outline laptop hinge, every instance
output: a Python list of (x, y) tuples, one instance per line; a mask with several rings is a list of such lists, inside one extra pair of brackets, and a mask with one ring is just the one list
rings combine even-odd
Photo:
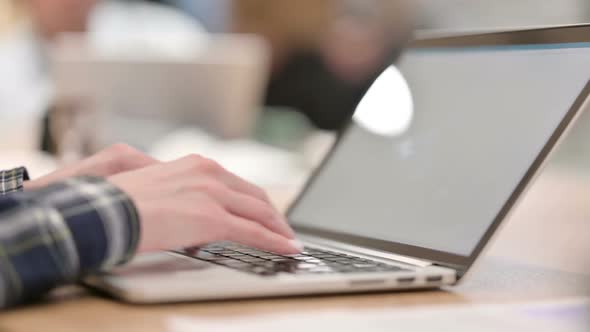
[(300, 235), (301, 240), (314, 244), (317, 244), (321, 246), (328, 247), (338, 250), (342, 250), (375, 257), (397, 261), (419, 267), (424, 267), (433, 265), (433, 262), (397, 254), (367, 248), (330, 240), (306, 235)]

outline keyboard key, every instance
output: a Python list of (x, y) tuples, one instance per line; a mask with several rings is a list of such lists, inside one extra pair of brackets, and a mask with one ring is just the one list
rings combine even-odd
[(227, 254), (223, 254), (224, 256), (234, 258), (244, 258), (251, 257), (251, 256), (239, 253), (231, 253)]
[(236, 252), (255, 256), (259, 255), (263, 255), (266, 254), (257, 250), (240, 250)]
[(317, 267), (321, 265), (311, 264), (301, 263), (297, 265), (297, 268), (302, 269), (308, 269), (319, 268)]
[(293, 260), (286, 258), (283, 257), (279, 258), (273, 258), (269, 259), (270, 261), (275, 262), (294, 262)]
[(257, 257), (270, 260), (271, 259), (282, 259), (286, 258), (282, 256), (267, 254), (263, 254), (265, 255), (261, 255), (257, 256)]
[(225, 252), (228, 250), (221, 248), (204, 248), (201, 250), (212, 253), (218, 253)]
[(252, 263), (266, 262), (266, 260), (259, 258), (249, 256), (251, 257), (241, 259), (241, 261)]
[(318, 263), (323, 261), (314, 257), (309, 257), (303, 260), (304, 261), (310, 263)]

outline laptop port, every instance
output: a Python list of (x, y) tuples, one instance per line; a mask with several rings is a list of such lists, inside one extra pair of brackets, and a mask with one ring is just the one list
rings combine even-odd
[(409, 284), (414, 282), (415, 281), (415, 277), (400, 277), (402, 278), (397, 278), (398, 285), (399, 284)]
[(438, 282), (442, 281), (443, 277), (439, 275), (437, 276), (428, 276), (426, 279), (427, 282)]
[(368, 279), (366, 280), (356, 280), (350, 281), (350, 286), (369, 286), (381, 284), (385, 283), (385, 280), (383, 279)]

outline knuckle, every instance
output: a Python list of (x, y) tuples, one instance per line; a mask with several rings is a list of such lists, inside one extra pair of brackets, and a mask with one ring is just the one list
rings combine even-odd
[(187, 163), (188, 167), (193, 171), (200, 173), (214, 173), (218, 172), (222, 167), (215, 161), (196, 154), (191, 154), (182, 158), (183, 162)]
[(197, 154), (190, 154), (185, 157), (189, 162), (197, 164), (201, 162), (203, 158), (203, 157)]
[(249, 189), (254, 196), (255, 194), (255, 196), (263, 199), (268, 200), (268, 196), (265, 190), (253, 183), (246, 181), (249, 185)]
[(209, 173), (218, 171), (221, 168), (219, 164), (213, 160), (205, 158), (202, 158), (199, 167), (202, 171), (207, 172)]
[(269, 221), (273, 220), (275, 217), (275, 212), (268, 206), (262, 205), (259, 209), (259, 215), (262, 220)]
[(270, 200), (269, 196), (268, 196), (267, 192), (259, 187), (255, 187), (255, 189), (258, 195), (264, 199), (268, 201)]
[(190, 154), (180, 159), (183, 163), (186, 163), (189, 167), (194, 168), (198, 167), (198, 166), (201, 162), (203, 158), (200, 156), (196, 154)]
[(138, 151), (134, 148), (124, 143), (116, 143), (108, 148), (107, 151), (108, 151), (117, 156), (130, 154), (133, 153), (137, 153)]

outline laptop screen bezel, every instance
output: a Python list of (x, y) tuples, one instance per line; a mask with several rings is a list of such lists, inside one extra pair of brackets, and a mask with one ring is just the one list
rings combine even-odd
[[(470, 255), (462, 255), (391, 241), (387, 241), (298, 224), (291, 216), (303, 197), (320, 175), (341, 142), (344, 135), (352, 123), (352, 113), (347, 124), (338, 134), (336, 141), (322, 162), (310, 177), (302, 190), (289, 208), (287, 214), (294, 229), (299, 233), (376, 250), (408, 256), (429, 261), (456, 269), (460, 278), (465, 273), (479, 255), (540, 168), (547, 157), (556, 145), (559, 139), (575, 118), (585, 101), (590, 95), (590, 78), (573, 104), (550, 137), (525, 174), (498, 213)], [(504, 45), (528, 45), (573, 43), (590, 42), (590, 24), (552, 27), (473, 34), (417, 38), (407, 44), (407, 49), (432, 48), (443, 48), (482, 47)]]

